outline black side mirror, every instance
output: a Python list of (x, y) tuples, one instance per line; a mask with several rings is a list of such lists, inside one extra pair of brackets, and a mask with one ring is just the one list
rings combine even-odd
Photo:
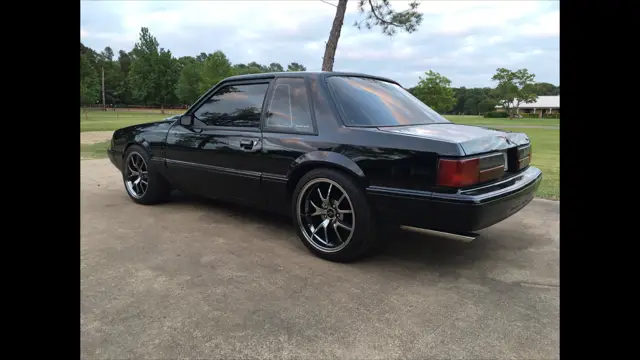
[(180, 124), (183, 126), (192, 126), (193, 124), (193, 116), (191, 115), (182, 115), (180, 118)]

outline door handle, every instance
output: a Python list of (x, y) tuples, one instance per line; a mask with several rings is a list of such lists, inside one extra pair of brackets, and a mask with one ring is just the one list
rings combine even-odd
[(253, 140), (249, 140), (243, 139), (244, 140), (240, 140), (240, 147), (244, 149), (248, 149), (248, 150), (252, 149), (254, 145), (254, 141)]

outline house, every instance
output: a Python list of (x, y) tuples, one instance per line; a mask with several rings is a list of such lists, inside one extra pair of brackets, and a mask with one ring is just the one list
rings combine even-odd
[[(531, 114), (539, 114), (540, 116), (548, 114), (560, 114), (560, 95), (554, 96), (538, 96), (535, 102), (531, 103), (521, 103), (518, 109), (518, 113), (522, 114), (526, 113)], [(503, 111), (503, 108), (500, 104), (495, 107), (498, 111)], [(515, 108), (515, 104), (512, 103), (512, 108)]]

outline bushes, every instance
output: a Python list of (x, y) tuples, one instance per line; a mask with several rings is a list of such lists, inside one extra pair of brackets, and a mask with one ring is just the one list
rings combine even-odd
[(507, 118), (508, 116), (509, 115), (505, 112), (498, 112), (494, 111), (492, 112), (488, 112), (483, 116), (486, 118)]

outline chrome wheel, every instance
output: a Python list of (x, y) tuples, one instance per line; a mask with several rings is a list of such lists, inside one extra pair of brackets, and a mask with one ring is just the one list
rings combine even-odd
[(346, 247), (353, 237), (355, 225), (355, 212), (351, 201), (345, 190), (335, 181), (325, 178), (317, 178), (306, 184), (299, 194), (296, 207), (298, 223), (306, 240), (317, 249), (324, 252), (336, 252)]
[(125, 169), (125, 175), (124, 173), (126, 188), (130, 195), (137, 199), (143, 197), (147, 191), (148, 187), (148, 172), (147, 165), (142, 155), (136, 152), (132, 152), (127, 159)]

